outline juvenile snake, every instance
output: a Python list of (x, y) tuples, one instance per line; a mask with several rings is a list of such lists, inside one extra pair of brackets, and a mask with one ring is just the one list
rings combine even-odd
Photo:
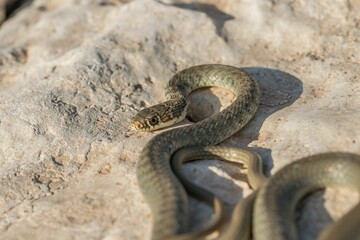
[[(259, 87), (246, 72), (231, 66), (210, 64), (197, 66), (186, 69), (173, 76), (166, 89), (166, 94), (168, 101), (140, 111), (132, 120), (132, 125), (138, 130), (152, 131), (172, 125), (184, 119), (189, 102), (188, 96), (193, 90), (204, 87), (217, 86), (232, 90), (236, 96), (234, 102), (224, 110), (202, 121), (190, 126), (168, 130), (157, 135), (146, 144), (141, 153), (137, 168), (137, 174), (138, 182), (142, 192), (152, 211), (153, 219), (152, 240), (181, 239), (208, 239), (210, 231), (219, 231), (219, 237), (223, 239), (243, 239), (250, 237), (249, 228), (252, 220), (254, 239), (296, 239), (296, 232), (292, 223), (294, 210), (297, 202), (306, 194), (317, 189), (325, 187), (328, 183), (350, 186), (360, 191), (360, 158), (356, 155), (341, 153), (334, 153), (310, 157), (289, 165), (284, 171), (280, 171), (267, 182), (262, 174), (261, 163), (257, 155), (248, 151), (211, 147), (204, 147), (217, 144), (241, 129), (254, 116), (259, 104)], [(212, 194), (189, 182), (182, 174), (181, 167), (182, 163), (195, 159), (202, 159), (210, 156), (226, 160), (240, 161), (244, 160), (249, 167), (249, 182), (254, 188), (265, 185), (236, 207), (230, 222), (224, 219), (221, 202)], [(207, 202), (215, 208), (215, 220), (210, 224), (208, 229), (198, 233), (188, 233), (189, 216), (186, 190), (192, 195)], [(355, 217), (360, 221), (360, 204), (354, 208), (350, 217), (343, 217), (346, 225), (355, 225), (351, 219)], [(360, 237), (360, 231), (354, 227), (351, 234), (356, 237)], [(334, 229), (337, 234), (343, 228), (344, 224)], [(321, 169), (325, 178), (318, 174)], [(238, 224), (246, 226), (239, 229)], [(236, 214), (245, 214), (243, 218)], [(176, 177), (172, 171), (172, 163)], [(284, 190), (277, 186), (285, 186)], [(253, 212), (254, 199), (256, 199)]]

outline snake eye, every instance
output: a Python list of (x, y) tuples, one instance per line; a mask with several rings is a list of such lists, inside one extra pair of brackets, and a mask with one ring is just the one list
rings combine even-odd
[(154, 117), (151, 117), (149, 121), (151, 125), (155, 125), (158, 124), (159, 121), (158, 120), (157, 116), (152, 116)]

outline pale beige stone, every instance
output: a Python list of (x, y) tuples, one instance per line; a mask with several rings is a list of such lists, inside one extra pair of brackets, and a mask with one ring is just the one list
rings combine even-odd
[[(270, 176), (287, 164), (301, 157), (328, 151), (346, 151), (360, 154), (360, 130), (358, 126), (360, 114), (360, 67), (359, 29), (360, 15), (358, 1), (259, 1), (186, 1), (54, 0), (34, 0), (31, 4), (17, 11), (0, 26), (0, 235), (1, 239), (144, 239), (150, 236), (151, 214), (138, 188), (135, 173), (136, 162), (142, 147), (155, 133), (138, 133), (130, 128), (130, 119), (138, 110), (164, 100), (164, 88), (168, 79), (177, 71), (194, 65), (206, 63), (220, 63), (243, 67), (257, 80), (261, 88), (261, 105), (254, 119), (242, 130), (226, 141), (225, 145), (252, 148), (263, 157), (266, 173)], [(306, 199), (298, 220), (301, 239), (312, 239), (331, 221), (340, 217), (360, 197), (351, 191), (331, 189)], [(186, 166), (186, 174), (196, 182), (216, 192), (231, 206), (251, 192), (244, 180), (244, 172), (217, 161), (204, 161)], [(215, 88), (215, 92), (203, 91), (194, 95), (191, 119), (198, 120), (230, 104), (233, 95)], [(212, 212), (204, 205), (191, 199), (193, 228), (197, 228)], [(0, 4), (0, 22), (4, 10)]]

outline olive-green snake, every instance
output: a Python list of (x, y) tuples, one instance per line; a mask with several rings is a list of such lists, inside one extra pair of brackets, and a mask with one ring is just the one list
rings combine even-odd
[[(327, 153), (304, 158), (285, 167), (268, 180), (263, 174), (261, 160), (257, 154), (247, 150), (230, 148), (210, 147), (224, 140), (242, 128), (254, 116), (259, 104), (259, 87), (245, 71), (231, 66), (210, 64), (192, 67), (181, 71), (172, 77), (166, 89), (168, 101), (140, 111), (132, 120), (132, 125), (139, 130), (151, 131), (170, 126), (184, 119), (189, 102), (188, 95), (195, 89), (212, 86), (224, 87), (234, 92), (236, 98), (232, 104), (222, 111), (204, 120), (189, 126), (168, 130), (157, 135), (148, 142), (141, 152), (137, 167), (137, 177), (140, 188), (152, 211), (153, 218), (152, 239), (159, 240), (211, 239), (215, 238), (227, 240), (238, 239), (249, 239), (251, 235), (255, 239), (297, 239), (297, 234), (293, 219), (296, 206), (305, 195), (316, 190), (335, 185), (350, 187), (360, 192), (360, 156), (348, 153)], [(185, 162), (197, 159), (215, 159), (244, 162), (248, 167), (248, 179), (251, 186), (259, 189), (238, 204), (229, 221), (223, 210), (222, 202), (213, 194), (187, 180), (182, 173), (181, 166)], [(321, 234), (320, 239), (360, 239), (360, 229), (356, 226), (360, 219), (360, 203), (335, 225), (330, 227)], [(205, 229), (192, 233), (188, 233), (189, 217), (187, 192), (191, 195), (206, 202), (214, 208), (214, 216)]]

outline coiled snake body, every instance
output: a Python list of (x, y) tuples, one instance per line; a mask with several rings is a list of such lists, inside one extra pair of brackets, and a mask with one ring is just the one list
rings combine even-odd
[[(259, 90), (258, 86), (247, 73), (235, 67), (223, 65), (210, 64), (197, 66), (186, 69), (174, 75), (170, 81), (166, 90), (168, 101), (140, 111), (132, 120), (133, 126), (137, 129), (151, 131), (172, 125), (184, 119), (189, 102), (188, 96), (193, 90), (204, 87), (215, 86), (223, 87), (231, 90), (235, 93), (236, 98), (233, 103), (221, 112), (193, 125), (174, 129), (160, 133), (150, 140), (142, 150), (137, 167), (137, 178), (142, 192), (152, 211), (153, 217), (152, 239), (164, 240), (169, 239), (209, 239), (209, 234), (213, 231), (219, 231), (218, 237), (222, 239), (244, 239), (250, 237), (249, 229), (253, 203), (256, 198), (253, 216), (253, 236), (257, 239), (296, 239), (296, 233), (292, 220), (296, 204), (304, 195), (316, 189), (325, 187), (328, 183), (350, 185), (360, 191), (360, 158), (356, 155), (341, 153), (314, 156), (289, 165), (285, 173), (281, 171), (264, 184), (266, 178), (262, 174), (261, 162), (257, 154), (244, 150), (239, 150), (227, 148), (205, 147), (217, 144), (241, 129), (254, 116), (259, 104)], [(221, 202), (212, 194), (186, 180), (181, 171), (181, 163), (195, 159), (202, 159), (212, 157), (233, 161), (244, 161), (249, 167), (249, 183), (256, 188), (263, 184), (257, 195), (253, 194), (241, 204), (237, 205), (230, 222), (224, 219)], [(188, 233), (188, 221), (189, 215), (186, 191), (198, 198), (206, 201), (215, 208), (215, 219), (207, 230), (195, 234)], [(337, 181), (339, 173), (343, 171), (351, 178), (342, 176), (341, 181)], [(357, 212), (349, 218), (356, 216), (360, 220), (360, 204), (356, 208)], [(323, 168), (323, 177), (319, 177), (317, 171)], [(360, 230), (354, 230), (353, 236), (360, 236)], [(351, 225), (352, 220), (345, 220), (345, 224)], [(244, 213), (244, 217), (235, 215)], [(277, 187), (284, 186), (285, 190)]]

